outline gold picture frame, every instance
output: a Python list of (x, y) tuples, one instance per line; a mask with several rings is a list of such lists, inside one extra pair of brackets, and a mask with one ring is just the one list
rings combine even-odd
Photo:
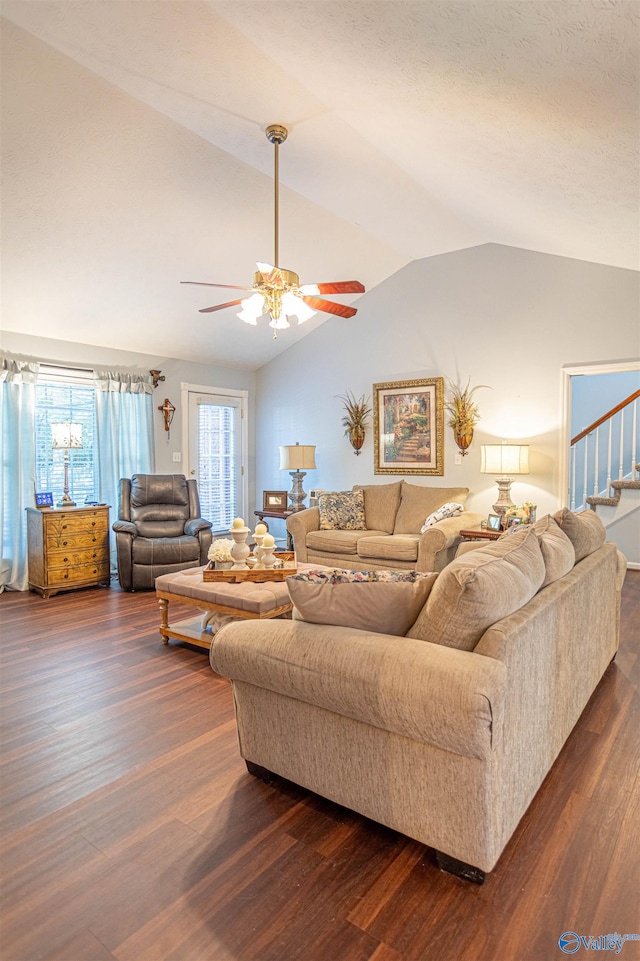
[(374, 384), (374, 474), (430, 475), (444, 476), (444, 379), (439, 377), (405, 381)]

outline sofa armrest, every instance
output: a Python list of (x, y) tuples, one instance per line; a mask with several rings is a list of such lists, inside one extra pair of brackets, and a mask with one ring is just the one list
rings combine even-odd
[(308, 532), (318, 530), (320, 526), (320, 515), (318, 507), (312, 507), (296, 512), (287, 518), (286, 523), (287, 530), (293, 539), (297, 562), (307, 563), (307, 553), (306, 536)]
[(440, 571), (454, 559), (457, 548), (462, 539), (460, 531), (464, 529), (479, 527), (485, 515), (464, 510), (461, 514), (439, 521), (420, 536), (418, 547), (418, 558), (416, 567), (417, 571)]
[(209, 654), (213, 670), (233, 681), (247, 683), (398, 734), (438, 746), (444, 750), (471, 757), (487, 758), (493, 750), (494, 721), (503, 708), (506, 671), (498, 660), (410, 638), (374, 633), (357, 629), (274, 619), (236, 622), (227, 625), (214, 636)]

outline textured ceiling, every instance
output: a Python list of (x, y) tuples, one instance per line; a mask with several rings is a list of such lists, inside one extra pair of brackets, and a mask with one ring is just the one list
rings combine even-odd
[(307, 282), (356, 278), (370, 289), (411, 260), (492, 241), (637, 270), (639, 239), (639, 103), (640, 5), (634, 0), (484, 0), (304, 2), (172, 2), (168, 0), (3, 0), (3, 137), (4, 327), (25, 332), (174, 356), (258, 367), (326, 318), (324, 314), (272, 341), (267, 325), (249, 330), (230, 310), (202, 316), (197, 308), (230, 299), (226, 292), (179, 286), (180, 279), (250, 284), (256, 260), (272, 259), (273, 149), (263, 134), (268, 123), (286, 123), (291, 135), (281, 150), (280, 261)]

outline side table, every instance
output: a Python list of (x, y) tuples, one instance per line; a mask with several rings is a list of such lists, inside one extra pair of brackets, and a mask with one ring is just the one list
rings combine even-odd
[(469, 529), (464, 529), (459, 532), (464, 541), (477, 540), (483, 540), (494, 541), (499, 539), (504, 532), (486, 528), (473, 528)]
[[(279, 511), (277, 510), (254, 510), (254, 515), (259, 518), (260, 521), (264, 523), (268, 531), (269, 525), (264, 520), (265, 517), (273, 519), (281, 519), (285, 521), (290, 516), (298, 511), (290, 510)], [(287, 551), (293, 551), (293, 540), (288, 530), (287, 531)]]

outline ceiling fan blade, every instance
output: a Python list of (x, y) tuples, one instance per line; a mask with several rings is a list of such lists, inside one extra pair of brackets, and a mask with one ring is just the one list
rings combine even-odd
[(188, 284), (204, 286), (209, 286), (219, 288), (233, 289), (242, 290), (251, 290), (254, 288), (251, 286), (237, 285), (232, 285), (213, 283), (202, 282), (186, 281), (181, 281), (182, 284)]
[(346, 318), (350, 318), (357, 313), (357, 309), (349, 306), (311, 296), (301, 296), (303, 301), (314, 310), (321, 311), (329, 313)]
[(220, 310), (238, 305), (242, 303), (243, 298), (237, 300), (206, 308), (200, 309), (199, 312), (205, 313), (212, 312)]
[(365, 292), (365, 288), (359, 281), (347, 281), (315, 284), (301, 285), (300, 288), (303, 294), (330, 294), (353, 293), (361, 293)]

